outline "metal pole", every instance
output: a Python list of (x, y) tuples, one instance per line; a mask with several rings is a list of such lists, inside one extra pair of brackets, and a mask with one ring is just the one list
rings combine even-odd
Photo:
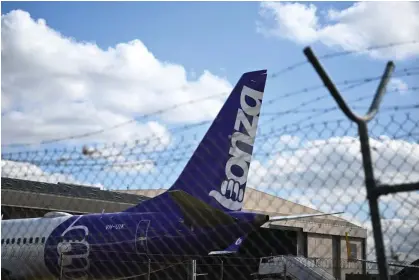
[(192, 260), (192, 280), (196, 280), (196, 260)]
[(394, 65), (392, 61), (388, 62), (385, 70), (373, 100), (366, 115), (362, 116), (357, 116), (349, 107), (329, 77), (312, 51), (310, 47), (304, 48), (304, 53), (335, 100), (347, 117), (358, 125), (358, 131), (360, 139), (361, 148), (365, 178), (365, 183), (367, 191), (367, 198), (369, 202), (371, 219), (375, 244), (376, 254), (378, 263), (380, 279), (385, 280), (389, 279), (389, 272), (385, 252), (378, 203), (379, 194), (377, 193), (372, 164), (369, 142), (367, 123), (375, 116), (378, 111), (380, 103), (384, 96), (386, 87), (394, 70)]
[(63, 280), (63, 254), (64, 253), (60, 252), (60, 275), (59, 280)]
[(286, 275), (287, 277), (287, 266), (286, 268), (287, 264), (285, 259), (284, 261), (284, 280), (288, 279), (287, 278)]
[(223, 261), (221, 258), (221, 279), (219, 280), (223, 280)]
[(383, 239), (379, 208), (378, 202), (378, 198), (373, 192), (376, 187), (372, 165), (371, 152), (370, 154), (369, 138), (367, 126), (365, 122), (359, 122), (358, 125), (358, 129), (360, 140), (363, 161), (363, 165), (365, 176), (365, 182), (367, 190), (367, 196), (369, 204), (370, 210), (371, 219), (376, 252), (377, 260), (379, 268), (380, 279), (389, 279), (389, 275), (388, 266), (385, 253), (384, 241)]
[(149, 258), (148, 261), (148, 267), (147, 280), (150, 280), (151, 264), (151, 262)]

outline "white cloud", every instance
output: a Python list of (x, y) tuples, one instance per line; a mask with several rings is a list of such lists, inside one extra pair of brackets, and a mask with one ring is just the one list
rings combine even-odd
[[(97, 163), (98, 161), (105, 160), (105, 170), (109, 170), (126, 173), (147, 173), (155, 171), (155, 165), (154, 161), (150, 160), (133, 160), (129, 158), (131, 153), (136, 147), (136, 145), (131, 145), (129, 146), (125, 144), (123, 147), (117, 148), (113, 147), (113, 148), (104, 147), (106, 148), (98, 148), (85, 146), (82, 152), (85, 157), (81, 160), (93, 159)], [(68, 158), (71, 160), (71, 157)]]
[[(135, 40), (104, 49), (93, 43), (82, 42), (66, 37), (47, 25), (44, 19), (33, 20), (27, 12), (16, 10), (2, 16), (2, 87), (2, 144), (35, 142), (91, 132), (132, 120), (136, 117), (179, 104), (223, 93), (219, 97), (180, 107), (161, 115), (161, 121), (173, 123), (195, 122), (213, 118), (221, 107), (224, 100), (232, 87), (229, 82), (206, 71), (193, 80), (188, 80), (186, 70), (180, 65), (158, 60), (140, 40)], [(145, 138), (151, 135), (161, 136), (167, 143), (168, 133), (162, 123), (152, 122), (132, 122), (131, 124), (81, 140), (109, 141), (114, 142)]]
[(409, 86), (408, 85), (406, 82), (399, 78), (392, 78), (390, 81), (389, 85), (389, 89), (392, 91), (396, 91), (402, 94), (404, 94), (409, 90)]
[[(346, 9), (340, 11), (332, 9), (319, 11), (315, 4), (309, 4), (282, 2), (261, 2), (260, 9), (261, 21), (257, 23), (258, 31), (266, 35), (284, 38), (300, 44), (312, 44), (318, 41), (329, 47), (339, 47), (347, 51), (360, 51), (373, 46), (407, 42), (419, 40), (419, 16), (419, 4), (414, 2), (358, 2)], [(404, 59), (419, 54), (419, 44), (409, 44), (392, 48), (370, 51), (369, 54), (374, 57), (394, 59)]]
[(268, 152), (283, 150), (287, 148), (297, 148), (300, 144), (301, 141), (298, 137), (290, 135), (283, 135), (278, 138), (270, 138), (266, 139), (266, 140), (262, 146), (262, 150)]
[(154, 162), (151, 160), (143, 160), (139, 161), (129, 161), (121, 163), (114, 164), (110, 169), (115, 171), (122, 172), (130, 173), (143, 172), (149, 172), (154, 170), (155, 166)]
[(316, 15), (317, 7), (312, 4), (308, 5), (297, 3), (292, 4), (288, 3), (270, 2), (261, 2), (261, 9), (260, 13), (263, 18), (267, 19), (270, 17), (273, 21), (275, 25), (271, 28), (268, 29), (264, 26), (259, 25), (259, 30), (267, 35), (271, 35), (280, 36), (304, 44), (314, 41), (318, 38), (317, 30), (319, 26), (318, 19)]
[[(366, 189), (364, 183), (364, 174), (359, 139), (351, 137), (337, 137), (308, 141), (303, 141), (295, 137), (270, 138), (264, 145), (265, 150), (269, 150), (269, 146), (282, 148), (276, 153), (270, 153), (270, 157), (263, 161), (252, 161), (249, 177), (249, 186), (272, 193), (284, 198), (325, 212), (334, 211), (345, 211), (343, 217), (356, 224), (369, 225), (369, 209), (366, 198)], [(393, 244), (394, 249), (410, 260), (415, 256), (419, 255), (419, 244), (414, 245), (417, 240), (419, 222), (413, 223), (414, 217), (419, 217), (419, 211), (417, 205), (419, 198), (419, 191), (385, 196), (380, 197), (380, 211), (384, 219), (385, 239), (386, 245)], [(376, 139), (370, 138), (370, 143), (375, 175), (381, 183), (391, 185), (406, 182), (419, 182), (419, 144), (389, 138), (383, 136)], [(374, 259), (372, 231), (368, 230), (370, 253), (368, 257)], [(403, 244), (411, 244), (410, 248)], [(290, 138), (293, 141), (283, 141)]]
[(419, 217), (419, 208), (417, 205), (417, 201), (419, 201), (419, 192), (400, 192), (402, 193), (393, 194), (380, 197), (380, 201), (385, 208), (383, 210), (384, 214), (386, 215), (388, 219), (398, 218), (409, 219), (409, 217)]
[(6, 160), (1, 160), (1, 176), (9, 178), (41, 182), (50, 183), (54, 184), (59, 183), (77, 184), (87, 186), (95, 187), (103, 189), (103, 185), (99, 183), (91, 184), (85, 182), (81, 182), (76, 179), (71, 175), (58, 173), (50, 173), (43, 170), (39, 167), (33, 164), (25, 162), (21, 162)]
[[(419, 224), (417, 219), (381, 219), (382, 230), (384, 233), (384, 243), (387, 257), (391, 255), (391, 250), (394, 250), (395, 253), (399, 255), (399, 261), (406, 263), (410, 263), (419, 258)], [(369, 234), (367, 240), (367, 253), (368, 259), (375, 259), (375, 245), (373, 235), (371, 222), (366, 222), (363, 226), (368, 230)], [(388, 262), (394, 262), (389, 257)]]
[[(272, 154), (264, 168), (269, 170), (269, 174), (263, 176), (263, 182), (268, 183), (274, 183), (274, 186), (291, 189), (306, 184), (315, 189), (334, 184), (334, 188), (345, 188), (349, 186), (362, 186), (364, 181), (359, 139), (351, 137), (333, 137), (328, 139), (314, 140), (304, 143), (300, 148), (281, 151)], [(382, 183), (391, 184), (403, 182), (413, 182), (419, 180), (419, 168), (416, 163), (419, 159), (419, 148), (418, 144), (383, 137), (382, 139), (370, 139), (376, 176)], [(283, 147), (283, 139), (278, 140)], [(267, 174), (265, 169), (262, 174)], [(297, 143), (294, 138), (293, 143)], [(251, 171), (257, 173), (257, 170)]]

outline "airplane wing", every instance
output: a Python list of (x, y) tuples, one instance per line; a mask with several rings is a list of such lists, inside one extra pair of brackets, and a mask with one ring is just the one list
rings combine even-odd
[(341, 214), (345, 212), (335, 212), (333, 213), (326, 213), (308, 214), (291, 215), (283, 216), (276, 216), (270, 217), (268, 222), (282, 221), (285, 220), (293, 220), (303, 218), (319, 216), (326, 216), (328, 215)]
[[(237, 219), (231, 216), (219, 209), (215, 208), (187, 193), (181, 190), (174, 190), (168, 192), (171, 198), (180, 208), (185, 218), (185, 222), (191, 225), (194, 225), (202, 227), (206, 226), (210, 227), (220, 225), (226, 225), (236, 223)], [(310, 217), (323, 216), (345, 213), (343, 212), (335, 212), (331, 213), (302, 214), (295, 215), (279, 216), (270, 217), (268, 222), (271, 222), (287, 220), (292, 220)]]
[[(294, 215), (282, 216), (278, 216), (270, 217), (269, 221), (267, 222), (272, 222), (286, 220), (293, 220), (303, 218), (318, 216), (324, 216), (345, 213), (343, 212), (335, 212), (333, 213), (327, 213), (307, 214)], [(237, 253), (241, 245), (245, 238), (246, 237), (240, 237), (240, 238), (236, 240), (236, 242), (232, 244), (227, 248), (225, 250), (219, 251), (213, 251), (208, 254), (211, 255), (229, 255)]]
[(219, 225), (225, 225), (232, 224), (236, 223), (237, 219), (218, 209), (213, 207), (202, 201), (183, 191), (180, 190), (168, 191), (171, 198), (180, 208), (185, 218), (185, 223), (201, 227), (211, 227)]

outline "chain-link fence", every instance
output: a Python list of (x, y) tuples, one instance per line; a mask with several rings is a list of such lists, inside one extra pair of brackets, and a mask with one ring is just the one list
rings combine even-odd
[[(214, 119), (199, 121), (192, 124), (165, 129), (146, 119), (201, 102), (206, 100), (197, 100), (97, 131), (65, 137), (60, 136), (38, 143), (3, 145), (2, 157), (2, 277), (47, 278), (164, 279), (249, 279), (272, 277), (300, 278), (309, 273), (311, 279), (345, 278), (347, 274), (379, 274), (377, 262), (386, 263), (387, 273), (395, 275), (409, 268), (418, 269), (412, 262), (419, 258), (418, 192), (414, 191), (419, 181), (418, 104), (382, 104), (378, 114), (368, 122), (369, 146), (374, 177), (365, 179), (365, 150), (361, 149), (358, 126), (346, 118), (323, 85), (316, 85), (268, 97), (266, 88), (261, 113), (254, 116), (250, 110), (240, 119), (241, 129), (236, 126), (238, 100), (233, 114), (221, 114)], [(367, 110), (373, 97), (370, 85), (381, 80), (380, 74), (335, 83), (349, 96), (348, 102), (354, 110)], [(149, 129), (143, 136), (128, 142), (98, 143), (93, 140), (96, 135), (117, 129), (122, 129), (137, 121), (146, 123)], [(230, 155), (237, 167), (244, 161), (240, 171), (232, 171), (237, 178), (246, 177), (240, 186), (224, 180)], [(417, 94), (418, 85), (410, 85), (408, 89), (388, 88), (386, 97), (396, 100), (403, 94)], [(418, 76), (419, 67), (395, 69), (392, 78)], [(381, 236), (386, 259), (377, 259), (374, 233)], [(374, 197), (366, 186), (366, 181), (378, 188), (383, 186), (389, 195)], [(304, 64), (299, 63), (269, 76), (267, 85), (282, 75)], [(394, 192), (391, 185), (405, 185), (411, 192)], [(379, 200), (379, 212), (372, 213), (369, 201)], [(382, 233), (371, 222), (371, 214), (379, 220)], [(276, 269), (264, 271), (263, 259)], [(284, 265), (285, 259), (273, 259), (272, 256), (288, 256), (286, 260), (291, 266)], [(342, 214), (318, 216), (314, 214), (337, 212)], [(259, 122), (255, 139), (250, 138), (256, 132), (255, 117)], [(211, 197), (207, 192), (209, 187), (215, 191)], [(223, 98), (223, 93), (208, 98)], [(337, 57), (343, 53), (323, 57)], [(216, 181), (222, 175), (223, 183)]]

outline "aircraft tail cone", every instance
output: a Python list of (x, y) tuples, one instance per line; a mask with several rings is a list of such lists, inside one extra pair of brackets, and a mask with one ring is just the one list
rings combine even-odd
[(253, 225), (257, 228), (258, 228), (264, 224), (269, 221), (269, 216), (264, 214), (259, 214), (255, 216), (253, 221)]

